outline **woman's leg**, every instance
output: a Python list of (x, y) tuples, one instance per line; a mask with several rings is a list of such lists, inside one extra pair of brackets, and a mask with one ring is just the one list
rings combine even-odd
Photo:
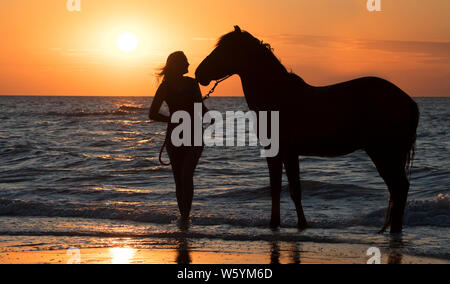
[(203, 150), (203, 147), (176, 147), (168, 143), (167, 150), (171, 163), (176, 186), (176, 193), (178, 205), (182, 219), (188, 219), (189, 217), (192, 205), (194, 191), (193, 176)]
[(193, 177), (200, 158), (203, 151), (203, 147), (190, 147), (183, 161), (182, 181), (183, 185), (184, 197), (184, 207), (188, 217), (191, 210), (193, 200), (194, 192), (194, 184)]
[(187, 152), (181, 147), (176, 147), (168, 143), (167, 147), (167, 151), (170, 159), (171, 165), (176, 187), (176, 194), (178, 205), (182, 218), (185, 219), (189, 217), (188, 215), (186, 216), (185, 200), (184, 193), (183, 169), (185, 156)]

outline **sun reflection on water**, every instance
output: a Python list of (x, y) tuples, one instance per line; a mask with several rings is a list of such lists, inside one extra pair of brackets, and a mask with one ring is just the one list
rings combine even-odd
[(133, 258), (136, 253), (136, 249), (130, 248), (110, 248), (110, 253), (112, 257), (111, 263), (114, 264), (130, 264)]

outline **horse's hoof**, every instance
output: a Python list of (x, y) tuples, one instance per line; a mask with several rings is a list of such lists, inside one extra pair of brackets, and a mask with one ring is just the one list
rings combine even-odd
[(302, 223), (298, 223), (297, 227), (299, 231), (302, 231), (308, 228), (308, 224), (305, 222), (300, 222)]
[(398, 227), (393, 227), (391, 226), (390, 234), (393, 235), (398, 235), (402, 234), (402, 230), (403, 231), (401, 227), (400, 228)]
[(385, 233), (387, 229), (387, 227), (383, 228), (377, 233), (377, 234), (381, 235)]
[(271, 221), (269, 225), (270, 229), (273, 231), (277, 231), (279, 229), (280, 225), (280, 221)]

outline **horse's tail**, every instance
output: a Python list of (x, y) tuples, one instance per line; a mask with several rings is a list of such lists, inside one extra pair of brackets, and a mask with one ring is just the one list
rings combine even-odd
[(417, 130), (419, 122), (420, 112), (417, 103), (412, 100), (411, 99), (410, 108), (410, 121), (408, 133), (408, 150), (405, 168), (409, 176), (411, 176), (411, 170), (413, 166), (414, 157), (415, 157), (416, 148)]

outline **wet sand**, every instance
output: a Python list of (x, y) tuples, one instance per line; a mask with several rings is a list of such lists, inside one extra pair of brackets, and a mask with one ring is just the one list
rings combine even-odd
[[(181, 246), (174, 249), (137, 249), (129, 247), (82, 249), (80, 250), (61, 250), (8, 252), (0, 253), (0, 264), (64, 264), (71, 263), (92, 264), (211, 264), (332, 264), (366, 264), (370, 257), (367, 253), (367, 247), (362, 245), (302, 243), (300, 248), (294, 245), (281, 246), (274, 244), (267, 252), (259, 251), (252, 252), (240, 250), (239, 245), (226, 251), (213, 251), (206, 249), (191, 249)], [(449, 260), (436, 259), (405, 255), (398, 251), (381, 251), (381, 264), (430, 264), (435, 263), (450, 264)]]

